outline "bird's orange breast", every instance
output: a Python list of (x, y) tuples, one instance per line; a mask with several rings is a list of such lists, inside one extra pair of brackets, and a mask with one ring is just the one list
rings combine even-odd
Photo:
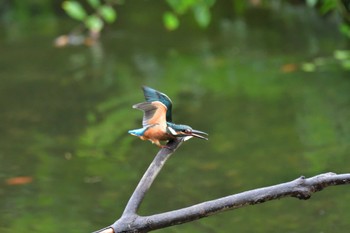
[(166, 130), (166, 125), (165, 127), (160, 125), (156, 125), (156, 126), (150, 128), (144, 133), (143, 137), (146, 139), (150, 139), (163, 140), (161, 141), (172, 139), (173, 137), (173, 136), (167, 133)]

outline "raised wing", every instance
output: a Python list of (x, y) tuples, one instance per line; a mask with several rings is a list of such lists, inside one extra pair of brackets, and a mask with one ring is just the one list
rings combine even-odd
[(145, 102), (133, 105), (133, 108), (142, 110), (144, 112), (143, 121), (142, 123), (144, 128), (145, 127), (152, 126), (156, 124), (166, 127), (166, 116), (167, 108), (162, 102), (158, 101), (155, 101), (151, 102)]
[(172, 122), (172, 103), (170, 99), (167, 95), (147, 86), (143, 86), (142, 88), (144, 93), (145, 98), (147, 102), (151, 102), (158, 101), (165, 105), (166, 109), (166, 121), (171, 122)]

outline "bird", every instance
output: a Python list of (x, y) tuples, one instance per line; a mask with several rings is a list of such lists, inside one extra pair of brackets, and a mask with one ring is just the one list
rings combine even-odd
[(146, 102), (139, 103), (132, 106), (134, 109), (138, 109), (144, 112), (143, 113), (142, 128), (130, 130), (129, 129), (128, 133), (134, 136), (136, 136), (143, 140), (148, 140), (157, 146), (161, 148), (166, 148), (166, 145), (162, 145), (160, 141), (171, 141), (177, 138), (181, 138), (185, 141), (193, 137), (208, 140), (208, 134), (204, 132), (197, 130), (193, 129), (190, 126), (182, 124), (176, 124), (172, 122), (172, 101), (167, 95), (152, 88), (147, 86), (141, 86), (146, 100)]

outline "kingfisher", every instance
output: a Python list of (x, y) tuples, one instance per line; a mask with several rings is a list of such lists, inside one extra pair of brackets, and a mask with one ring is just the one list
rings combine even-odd
[(139, 103), (132, 106), (134, 109), (138, 109), (144, 112), (142, 123), (143, 127), (139, 129), (130, 130), (127, 132), (132, 135), (136, 136), (143, 140), (149, 140), (154, 144), (161, 148), (168, 147), (161, 144), (160, 141), (170, 141), (180, 137), (185, 141), (193, 137), (208, 140), (207, 133), (197, 130), (191, 128), (190, 126), (181, 124), (176, 124), (172, 122), (172, 101), (167, 95), (147, 86), (143, 86), (142, 88), (146, 101), (146, 102)]

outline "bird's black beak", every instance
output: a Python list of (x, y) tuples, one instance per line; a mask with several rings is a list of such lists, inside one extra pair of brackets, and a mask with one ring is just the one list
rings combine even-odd
[(191, 130), (193, 131), (186, 133), (188, 132), (184, 133), (188, 136), (191, 136), (206, 140), (208, 140), (208, 138), (204, 136), (208, 136), (208, 134), (204, 132), (197, 130)]

